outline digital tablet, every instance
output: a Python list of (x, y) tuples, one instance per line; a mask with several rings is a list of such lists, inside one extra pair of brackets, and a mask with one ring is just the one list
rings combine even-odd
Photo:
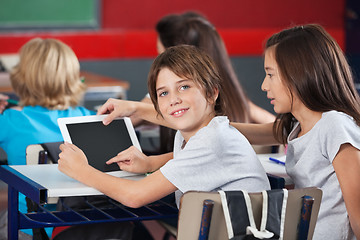
[(107, 115), (94, 115), (92, 116), (71, 117), (65, 118), (59, 118), (58, 123), (61, 133), (65, 142), (72, 143), (81, 149), (86, 155), (90, 165), (99, 170), (104, 172), (121, 171), (121, 176), (124, 176), (135, 175), (121, 170), (116, 163), (109, 165), (105, 162), (116, 156), (120, 152), (128, 148), (133, 145), (141, 151), (140, 145), (130, 118), (125, 117), (123, 118), (118, 118), (112, 121), (109, 125), (105, 126), (102, 122)]

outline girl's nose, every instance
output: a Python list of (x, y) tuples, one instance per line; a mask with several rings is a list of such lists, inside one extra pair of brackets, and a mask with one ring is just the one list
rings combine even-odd
[(261, 90), (266, 92), (267, 90), (268, 92), (268, 89), (266, 77), (265, 77), (261, 86)]

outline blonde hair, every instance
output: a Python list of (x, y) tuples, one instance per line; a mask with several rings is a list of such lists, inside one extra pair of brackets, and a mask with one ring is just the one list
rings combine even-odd
[(48, 39), (34, 38), (26, 43), (20, 50), (20, 61), (12, 70), (10, 76), (12, 86), (15, 92), (20, 97), (20, 106), (33, 106), (37, 105), (51, 109), (68, 109), (66, 108), (77, 106), (82, 99), (86, 89), (85, 84), (80, 81), (80, 64), (75, 54), (71, 48), (59, 40), (53, 39)]

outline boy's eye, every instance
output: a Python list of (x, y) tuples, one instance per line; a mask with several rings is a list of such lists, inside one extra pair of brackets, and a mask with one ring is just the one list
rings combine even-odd
[(188, 85), (183, 85), (183, 87), (182, 85), (180, 89), (184, 90), (190, 88), (190, 86)]
[(165, 91), (164, 91), (159, 93), (159, 97), (162, 97), (167, 95), (169, 93)]

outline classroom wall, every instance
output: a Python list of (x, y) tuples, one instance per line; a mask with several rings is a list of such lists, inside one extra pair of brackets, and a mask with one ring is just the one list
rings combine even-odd
[[(170, 13), (179, 13), (189, 10), (194, 10), (202, 13), (216, 26), (226, 45), (241, 83), (246, 90), (249, 96), (254, 102), (271, 111), (273, 111), (265, 96), (260, 90), (260, 85), (264, 75), (262, 58), (263, 44), (267, 37), (283, 28), (296, 24), (302, 24), (314, 22), (322, 24), (338, 42), (342, 48), (346, 50), (344, 17), (345, 13), (345, 0), (304, 0), (300, 1), (290, 0), (274, 0), (270, 1), (258, 0), (199, 0), (195, 1), (187, 0), (136, 0), (82, 0), (89, 10), (93, 3), (96, 11), (92, 11), (97, 22), (84, 27), (64, 26), (59, 25), (52, 27), (26, 26), (9, 28), (3, 26), (6, 20), (1, 20), (1, 9), (0, 13), (0, 54), (16, 53), (25, 42), (34, 37), (52, 37), (60, 39), (72, 47), (80, 60), (82, 70), (90, 71), (130, 82), (130, 89), (127, 97), (132, 100), (139, 100), (146, 94), (146, 76), (152, 61), (156, 55), (156, 35), (154, 28), (157, 21), (163, 16)], [(66, 7), (46, 5), (47, 12), (56, 11), (63, 11), (63, 15), (66, 15)], [(22, 2), (28, 0), (1, 0), (10, 3), (19, 2), (19, 9), (27, 7)], [(41, 21), (46, 25), (46, 19)], [(49, 0), (36, 0), (40, 2)], [(80, 11), (81, 7), (75, 6)]]

